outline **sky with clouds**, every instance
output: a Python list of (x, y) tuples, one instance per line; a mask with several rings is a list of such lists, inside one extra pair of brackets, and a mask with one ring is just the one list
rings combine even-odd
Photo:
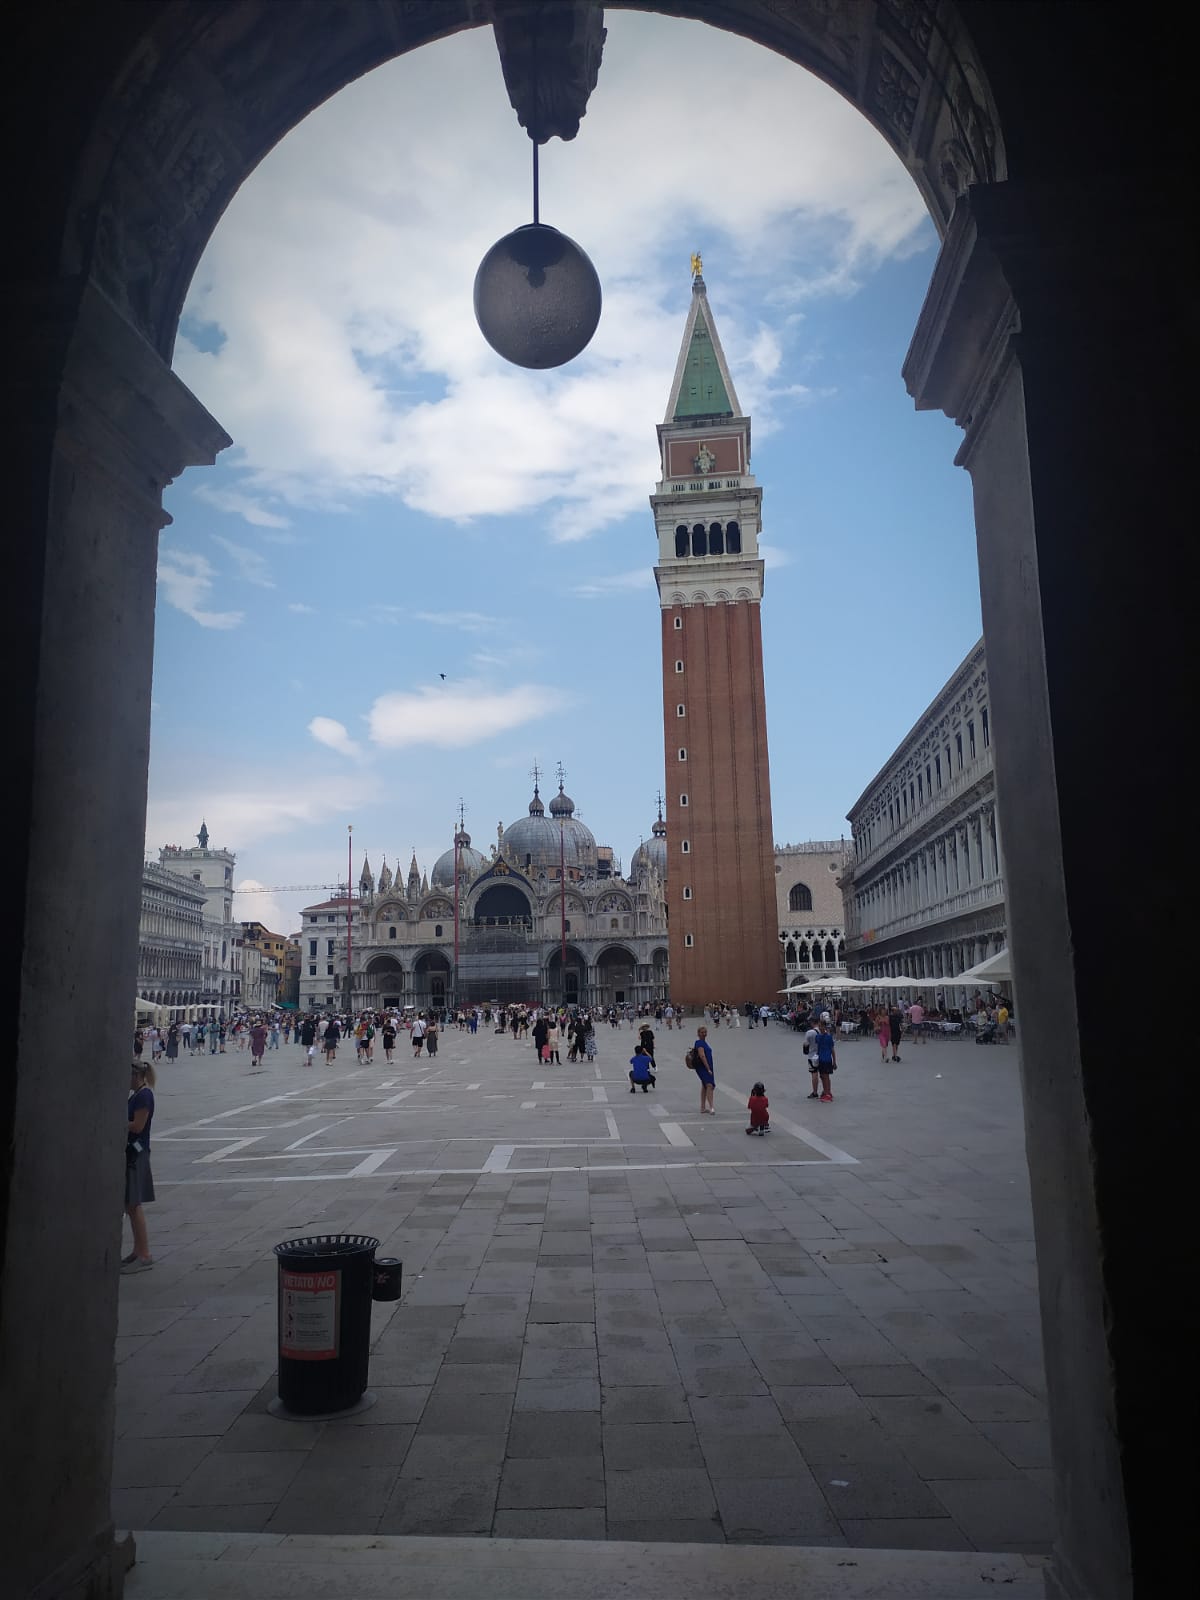
[[(626, 863), (653, 820), (663, 763), (655, 530), (647, 502), (658, 474), (655, 427), (663, 415), (690, 299), (689, 253), (702, 249), (709, 297), (743, 407), (753, 417), (754, 471), (764, 490), (764, 635), (775, 830), (779, 842), (839, 836), (847, 809), (981, 632), (969, 481), (952, 463), (960, 435), (942, 415), (916, 414), (898, 375), (936, 255), (935, 231), (903, 166), (860, 114), (806, 72), (746, 41), (692, 22), (611, 11), (601, 76), (577, 140), (542, 149), (541, 215), (588, 251), (604, 285), (604, 313), (590, 348), (565, 368), (537, 374), (508, 366), (485, 344), (471, 313), (474, 272), (492, 242), (530, 218), (530, 147), (508, 104), (490, 29), (467, 31), (374, 71), (311, 114), (252, 173), (217, 227), (190, 289), (174, 367), (235, 440), (213, 469), (191, 469), (169, 492), (161, 545), (147, 848), (190, 842), (204, 817), (217, 844), (238, 851), (237, 884), (328, 884), (345, 875), (347, 824), (353, 824), (356, 861), (429, 864), (449, 843), (460, 796), (477, 847), (527, 808), (534, 760), (549, 774), (560, 760), (581, 814)], [(310, 892), (239, 896), (239, 910), (289, 932)]]

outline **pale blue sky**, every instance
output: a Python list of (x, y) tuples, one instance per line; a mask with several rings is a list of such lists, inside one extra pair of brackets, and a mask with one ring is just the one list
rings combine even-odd
[[(751, 412), (769, 566), (763, 616), (775, 834), (780, 842), (839, 836), (847, 808), (981, 633), (969, 481), (952, 463), (960, 434), (942, 415), (916, 414), (898, 375), (936, 254), (936, 235), (908, 175), (863, 118), (807, 73), (749, 43), (690, 22), (610, 12), (605, 65), (578, 139), (543, 151), (542, 215), (588, 250), (604, 283), (605, 311), (591, 349), (560, 372), (532, 375), (507, 366), (483, 343), (470, 311), (474, 268), (494, 238), (529, 219), (529, 146), (508, 105), (489, 29), (459, 35), (373, 73), (312, 114), (253, 173), (218, 226), (192, 286), (174, 365), (236, 441), (212, 470), (192, 470), (169, 492), (160, 561), (148, 847), (185, 842), (205, 816), (216, 843), (238, 851), (238, 883), (326, 883), (344, 874), (346, 823), (354, 823), (356, 859), (431, 862), (449, 842), (459, 796), (478, 847), (528, 806), (533, 759), (549, 772), (560, 759), (581, 814), (626, 863), (650, 826), (663, 769), (658, 610), (653, 578), (656, 441), (689, 302), (689, 252), (703, 250), (709, 297), (744, 409)], [(239, 907), (289, 932), (309, 894), (245, 897)]]

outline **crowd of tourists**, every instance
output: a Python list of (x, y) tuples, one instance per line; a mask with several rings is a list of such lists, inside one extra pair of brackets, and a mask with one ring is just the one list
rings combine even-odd
[(1010, 999), (993, 992), (986, 996), (978, 990), (966, 1007), (950, 1008), (942, 1002), (927, 1008), (920, 999), (865, 1006), (848, 1006), (834, 996), (820, 997), (809, 1005), (798, 1004), (782, 1013), (782, 1019), (797, 1032), (805, 1033), (813, 1018), (824, 1016), (834, 1031), (878, 1040), (882, 1059), (899, 1060), (899, 1045), (904, 1036), (918, 1042), (940, 1034), (973, 1036), (978, 1044), (1010, 1039), (1015, 1032), (1014, 1015)]

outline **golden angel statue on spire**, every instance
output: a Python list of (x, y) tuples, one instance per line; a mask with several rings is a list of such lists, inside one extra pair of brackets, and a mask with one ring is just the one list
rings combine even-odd
[(702, 276), (702, 257), (699, 252), (691, 253), (691, 268), (693, 279)]

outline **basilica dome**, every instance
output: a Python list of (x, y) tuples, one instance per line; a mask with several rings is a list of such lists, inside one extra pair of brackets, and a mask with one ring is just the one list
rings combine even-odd
[(597, 850), (595, 838), (585, 824), (574, 816), (574, 803), (560, 787), (559, 793), (552, 799), (548, 818), (536, 787), (527, 817), (516, 820), (503, 834), (501, 843), (504, 854), (518, 869), (536, 875), (543, 870), (556, 877), (561, 858), (568, 875), (580, 876), (597, 867)]
[[(455, 844), (458, 850), (458, 865), (460, 876), (472, 879), (488, 865), (486, 858), (479, 852), (471, 847), (471, 836), (463, 829), (455, 835)], [(455, 848), (451, 848), (442, 854), (435, 863), (430, 880), (430, 887), (453, 890), (455, 879)]]
[(630, 870), (630, 877), (637, 878), (643, 870), (652, 867), (665, 883), (667, 875), (667, 856), (666, 827), (660, 810), (657, 820), (653, 825), (651, 838), (642, 842), (634, 853)]

